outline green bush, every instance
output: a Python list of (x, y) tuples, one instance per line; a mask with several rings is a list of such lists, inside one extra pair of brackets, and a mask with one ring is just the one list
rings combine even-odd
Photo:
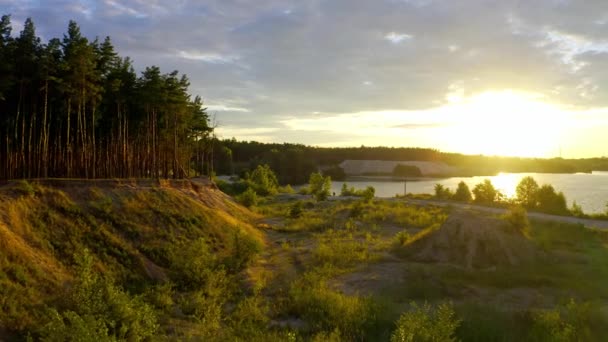
[(256, 192), (252, 188), (248, 188), (247, 190), (237, 197), (237, 201), (246, 207), (250, 208), (251, 207), (256, 206), (258, 202), (258, 198)]
[(363, 201), (367, 203), (370, 203), (373, 199), (375, 195), (375, 188), (371, 186), (367, 186), (366, 189), (361, 192), (361, 196), (363, 197)]
[(435, 307), (426, 303), (419, 307), (416, 303), (411, 303), (412, 310), (402, 314), (396, 323), (396, 328), (391, 337), (391, 342), (443, 342), (456, 341), (454, 334), (461, 322), (457, 317), (451, 304), (442, 303)]
[(526, 209), (520, 206), (512, 206), (506, 214), (501, 217), (507, 222), (509, 230), (513, 232), (518, 232), (522, 234), (527, 236), (529, 231), (530, 225), (528, 218)]
[(460, 181), (458, 185), (456, 190), (452, 198), (454, 200), (462, 202), (470, 202), (472, 199), (472, 195), (470, 190), (467, 184), (463, 181)]
[(538, 341), (592, 341), (598, 338), (603, 338), (606, 336), (594, 336), (590, 326), (596, 316), (601, 316), (601, 313), (594, 313), (592, 306), (588, 303), (576, 303), (572, 298), (567, 304), (550, 310), (544, 310), (533, 313), (534, 326), (532, 332), (532, 339)]
[(378, 309), (370, 297), (349, 296), (331, 289), (324, 281), (319, 279), (317, 274), (307, 273), (300, 279), (292, 284), (289, 294), (292, 313), (305, 319), (314, 332), (324, 332), (338, 330), (342, 333), (343, 340), (366, 340), (365, 336), (377, 323)]
[(447, 188), (442, 185), (438, 183), (434, 185), (434, 189), (435, 195), (433, 196), (437, 199), (441, 200), (445, 200), (449, 199), (453, 196), (449, 188)]
[(396, 240), (397, 245), (402, 246), (404, 245), (410, 240), (412, 236), (406, 231), (400, 231), (402, 232), (397, 233), (395, 237), (395, 242)]
[(561, 215), (568, 214), (568, 210), (566, 200), (564, 195), (562, 192), (556, 193), (555, 189), (550, 185), (544, 185), (540, 187), (537, 193), (538, 205), (538, 210), (544, 212), (552, 214), (556, 214)]
[(158, 328), (157, 319), (153, 309), (139, 297), (133, 298), (93, 270), (93, 259), (87, 249), (83, 254), (77, 256), (77, 277), (73, 287), (68, 296), (69, 309), (61, 313), (54, 310), (50, 310), (50, 321), (41, 329), (40, 333), (47, 341), (63, 341), (67, 340), (82, 341), (94, 340), (107, 341), (144, 341), (155, 335)]
[(301, 201), (297, 201), (291, 205), (289, 211), (289, 217), (292, 218), (300, 218), (302, 215), (304, 210), (303, 209), (303, 204)]
[(330, 195), (331, 183), (331, 178), (328, 176), (324, 177), (319, 173), (315, 172), (310, 175), (309, 182), (309, 187), (310, 193), (314, 196), (317, 201), (323, 201), (327, 199)]
[(477, 184), (472, 191), (475, 197), (474, 202), (482, 204), (491, 204), (495, 202), (500, 198), (500, 194), (494, 187), (489, 179), (485, 179), (482, 183)]
[(278, 181), (276, 176), (268, 164), (258, 165), (254, 171), (248, 176), (247, 180), (258, 195), (264, 196), (277, 194), (278, 188)]

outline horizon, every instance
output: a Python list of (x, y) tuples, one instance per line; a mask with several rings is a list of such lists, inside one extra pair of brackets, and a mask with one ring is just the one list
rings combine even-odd
[(321, 147), (370, 146), (405, 147), (414, 146), (470, 155), (563, 158), (599, 158), (607, 155), (605, 133), (608, 128), (608, 95), (604, 86), (608, 80), (605, 64), (608, 56), (608, 3), (599, 2), (539, 1), (534, 3), (514, 1), (464, 1), (456, 3), (427, 0), (347, 1), (322, 2), (272, 1), (241, 3), (218, 1), (164, 3), (136, 1), (67, 1), (46, 3), (0, 0), (0, 12), (12, 15), (13, 36), (18, 35), (26, 18), (31, 17), (43, 42), (65, 34), (69, 19), (74, 19), (88, 38), (110, 36), (119, 54), (133, 58), (138, 72), (148, 65), (157, 65), (166, 71), (177, 70), (190, 76), (192, 95), (201, 95), (210, 114), (216, 118), (218, 137), (274, 143), (289, 142)]

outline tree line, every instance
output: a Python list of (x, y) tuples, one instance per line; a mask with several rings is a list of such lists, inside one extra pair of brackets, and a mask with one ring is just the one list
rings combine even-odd
[(178, 71), (163, 74), (157, 66), (147, 67), (138, 77), (130, 57), (121, 57), (115, 50), (110, 38), (90, 40), (82, 34), (77, 23), (70, 21), (66, 32), (61, 39), (53, 38), (44, 43), (36, 34), (35, 26), (31, 18), (26, 19), (21, 32), (12, 36), (11, 15), (3, 15), (0, 21), (0, 141), (0, 179), (43, 177), (112, 178), (119, 177), (167, 177), (180, 178), (212, 170), (212, 127), (200, 96), (192, 97), (188, 94), (189, 81), (186, 75), (180, 75)]
[[(337, 167), (344, 160), (428, 161), (443, 162), (458, 169), (456, 176), (478, 176), (493, 175), (503, 172), (569, 173), (608, 170), (608, 158), (569, 159), (555, 158), (549, 159), (470, 155), (440, 152), (434, 149), (402, 147), (319, 147), (285, 143), (263, 143), (252, 141), (238, 141), (234, 138), (214, 141), (216, 152), (213, 158), (217, 174), (238, 174), (242, 176), (259, 165), (268, 164), (276, 173), (280, 184), (305, 184), (310, 174), (321, 168), (325, 174), (329, 175), (335, 180), (344, 180), (344, 172)], [(394, 176), (417, 176), (417, 170), (409, 170), (403, 166), (393, 171)]]

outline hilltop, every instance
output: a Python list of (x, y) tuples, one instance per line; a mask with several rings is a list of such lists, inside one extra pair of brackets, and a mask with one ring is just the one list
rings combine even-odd
[[(189, 274), (196, 271), (196, 262), (217, 263), (227, 277), (238, 274), (252, 255), (265, 244), (263, 235), (250, 224), (257, 216), (239, 205), (208, 182), (200, 180), (160, 181), (146, 180), (35, 180), (11, 182), (0, 189), (0, 338), (23, 335), (27, 331), (35, 336), (50, 320), (48, 310), (55, 308), (60, 312), (70, 310), (84, 317), (89, 313), (83, 311), (83, 303), (73, 303), (75, 289), (81, 281), (83, 260), (90, 259), (92, 269), (88, 271), (101, 275), (106, 283), (127, 292), (125, 301), (156, 291), (158, 286), (169, 284), (180, 293), (187, 293), (201, 275)], [(123, 323), (126, 334), (137, 331)], [(187, 321), (187, 315), (181, 313), (176, 319)], [(126, 317), (119, 315), (111, 318), (119, 322)], [(197, 259), (200, 255), (209, 256), (207, 260)]]

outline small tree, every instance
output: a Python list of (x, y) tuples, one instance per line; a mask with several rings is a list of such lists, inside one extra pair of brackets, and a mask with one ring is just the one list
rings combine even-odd
[(537, 207), (538, 203), (538, 198), (539, 186), (532, 176), (528, 176), (523, 178), (519, 183), (516, 188), (516, 192), (517, 200), (521, 205), (528, 209), (532, 209)]
[(310, 175), (309, 182), (309, 187), (310, 193), (318, 200), (316, 201), (321, 201), (325, 200), (329, 197), (330, 193), (331, 185), (331, 179), (329, 176), (323, 177), (320, 173), (316, 172)]
[(469, 202), (473, 199), (472, 198), (471, 192), (467, 184), (463, 181), (461, 181), (458, 185), (456, 191), (452, 197), (453, 200), (464, 202)]
[(268, 165), (264, 164), (265, 165), (258, 165), (254, 171), (250, 174), (248, 180), (252, 187), (258, 195), (265, 196), (269, 195), (273, 195), (277, 193), (278, 185), (278, 181), (276, 175)]
[(445, 200), (451, 198), (452, 195), (449, 189), (438, 183), (437, 183), (434, 188), (435, 194), (435, 198), (439, 199), (440, 200)]
[(489, 179), (487, 179), (482, 182), (476, 185), (473, 190), (473, 194), (476, 196), (474, 202), (484, 204), (491, 204), (495, 202), (499, 197), (499, 193), (494, 187)]
[(568, 212), (567, 203), (564, 195), (562, 192), (556, 193), (555, 189), (550, 185), (546, 184), (546, 185), (541, 186), (537, 193), (538, 203), (538, 209), (543, 212), (554, 214), (567, 214)]
[(253, 206), (257, 205), (258, 200), (256, 192), (251, 188), (248, 188), (247, 190), (237, 197), (237, 200), (244, 206), (249, 208)]
[(371, 186), (369, 186), (365, 188), (367, 189), (361, 191), (361, 196), (363, 197), (363, 201), (368, 203), (372, 201), (375, 195), (375, 188)]

